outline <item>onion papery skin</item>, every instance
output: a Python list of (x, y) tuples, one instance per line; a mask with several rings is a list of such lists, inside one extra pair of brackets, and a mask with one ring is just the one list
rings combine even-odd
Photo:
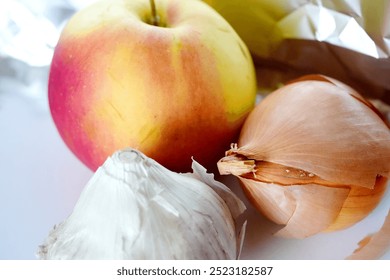
[(264, 216), (276, 223), (286, 226), (275, 234), (288, 238), (305, 238), (318, 233), (345, 229), (364, 219), (380, 202), (386, 190), (390, 171), (390, 131), (385, 119), (375, 107), (352, 88), (332, 78), (321, 75), (308, 75), (293, 81), (266, 96), (249, 115), (244, 124), (238, 142), (233, 144), (225, 157), (219, 160), (218, 167), (221, 175), (231, 174), (237, 176), (248, 199)]

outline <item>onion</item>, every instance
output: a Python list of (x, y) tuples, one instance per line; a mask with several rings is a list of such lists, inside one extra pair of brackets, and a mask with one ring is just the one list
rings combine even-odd
[(334, 79), (319, 75), (310, 75), (294, 81), (273, 92), (261, 101), (246, 119), (237, 144), (232, 144), (231, 148), (218, 163), (220, 174), (232, 174), (238, 177), (248, 198), (258, 210), (271, 220), (285, 226), (276, 234), (288, 238), (304, 238), (322, 232), (344, 229), (365, 218), (379, 203), (386, 189), (386, 184), (390, 174), (390, 130), (379, 111), (352, 88)]

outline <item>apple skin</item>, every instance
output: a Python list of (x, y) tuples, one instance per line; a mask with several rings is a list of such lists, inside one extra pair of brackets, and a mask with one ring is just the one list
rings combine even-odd
[(55, 50), (50, 70), (48, 91), (50, 110), (55, 124), (63, 140), (74, 154), (91, 169), (95, 170), (116, 150), (128, 147), (138, 149), (171, 170), (184, 172), (190, 170), (192, 158), (211, 169), (216, 168), (216, 163), (230, 144), (236, 140), (244, 120), (254, 106), (257, 88), (255, 72), (252, 59), (246, 46), (233, 29), (219, 14), (199, 0), (156, 0), (157, 13), (160, 18), (160, 27), (148, 23), (151, 18), (150, 0), (100, 1), (76, 13), (65, 26)]

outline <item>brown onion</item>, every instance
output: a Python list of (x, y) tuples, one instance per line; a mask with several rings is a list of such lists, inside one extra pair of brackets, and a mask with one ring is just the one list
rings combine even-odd
[(284, 237), (303, 238), (322, 232), (346, 228), (360, 221), (372, 211), (380, 201), (386, 188), (387, 179), (390, 174), (390, 131), (379, 111), (352, 88), (334, 79), (319, 75), (311, 75), (292, 82), (273, 92), (257, 105), (248, 117), (242, 129), (238, 144), (233, 144), (231, 148), (218, 163), (220, 174), (232, 174), (238, 177), (248, 198), (259, 211), (276, 223), (286, 225), (276, 234)]

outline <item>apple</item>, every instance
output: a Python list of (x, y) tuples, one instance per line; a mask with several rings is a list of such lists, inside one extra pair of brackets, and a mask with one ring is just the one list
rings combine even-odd
[(155, 2), (146, 0), (105, 0), (87, 7), (73, 15), (63, 30), (55, 50), (50, 70), (48, 90), (50, 110), (55, 124), (63, 140), (74, 154), (91, 169), (95, 170), (116, 150), (129, 147), (139, 150), (171, 170), (184, 172), (190, 170), (191, 158), (212, 169), (231, 142), (235, 141), (245, 118), (254, 106), (257, 88), (255, 72), (252, 59), (246, 46), (231, 26), (214, 10), (202, 1), (194, 0), (160, 0)]

